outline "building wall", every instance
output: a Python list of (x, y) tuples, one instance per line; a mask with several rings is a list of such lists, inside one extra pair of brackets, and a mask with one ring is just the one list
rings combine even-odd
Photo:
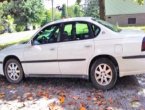
[[(116, 24), (120, 26), (143, 26), (144, 25), (145, 27), (145, 13), (139, 13), (137, 14), (131, 14), (117, 15), (107, 15), (106, 18), (107, 21), (113, 24)], [(128, 18), (136, 18), (136, 23), (134, 24), (129, 24), (128, 22)]]
[(120, 15), (125, 14), (134, 14), (141, 13), (145, 13), (145, 4), (141, 5), (140, 6), (137, 2), (133, 2), (136, 0), (105, 0), (106, 15), (118, 15), (122, 14)]

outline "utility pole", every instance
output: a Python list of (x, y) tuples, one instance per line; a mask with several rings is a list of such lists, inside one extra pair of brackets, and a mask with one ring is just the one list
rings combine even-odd
[(67, 1), (67, 18), (68, 16), (68, 0)]
[(54, 0), (51, 0), (52, 6), (52, 21), (54, 21)]

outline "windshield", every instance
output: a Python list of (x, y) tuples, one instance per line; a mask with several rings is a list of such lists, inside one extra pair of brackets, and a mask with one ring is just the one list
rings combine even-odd
[(100, 24), (101, 24), (106, 27), (110, 29), (115, 32), (120, 32), (121, 30), (118, 26), (111, 24), (105, 21), (98, 19), (93, 19), (95, 18), (91, 19), (99, 23)]

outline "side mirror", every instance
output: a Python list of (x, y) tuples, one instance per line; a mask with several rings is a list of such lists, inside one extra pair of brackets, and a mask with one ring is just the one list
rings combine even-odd
[(31, 45), (33, 46), (34, 45), (34, 41), (32, 39), (31, 41)]

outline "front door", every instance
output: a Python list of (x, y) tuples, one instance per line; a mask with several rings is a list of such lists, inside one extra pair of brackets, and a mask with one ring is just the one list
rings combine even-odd
[(58, 66), (57, 57), (57, 49), (58, 43), (57, 45), (58, 38), (59, 34), (60, 36), (59, 25), (55, 25), (53, 26), (49, 26), (41, 30), (32, 41), (32, 46), (29, 46), (25, 49), (24, 54), (24, 61), (22, 61), (24, 67), (26, 71), (25, 72), (25, 73), (30, 75), (47, 74), (60, 74), (60, 71)]

